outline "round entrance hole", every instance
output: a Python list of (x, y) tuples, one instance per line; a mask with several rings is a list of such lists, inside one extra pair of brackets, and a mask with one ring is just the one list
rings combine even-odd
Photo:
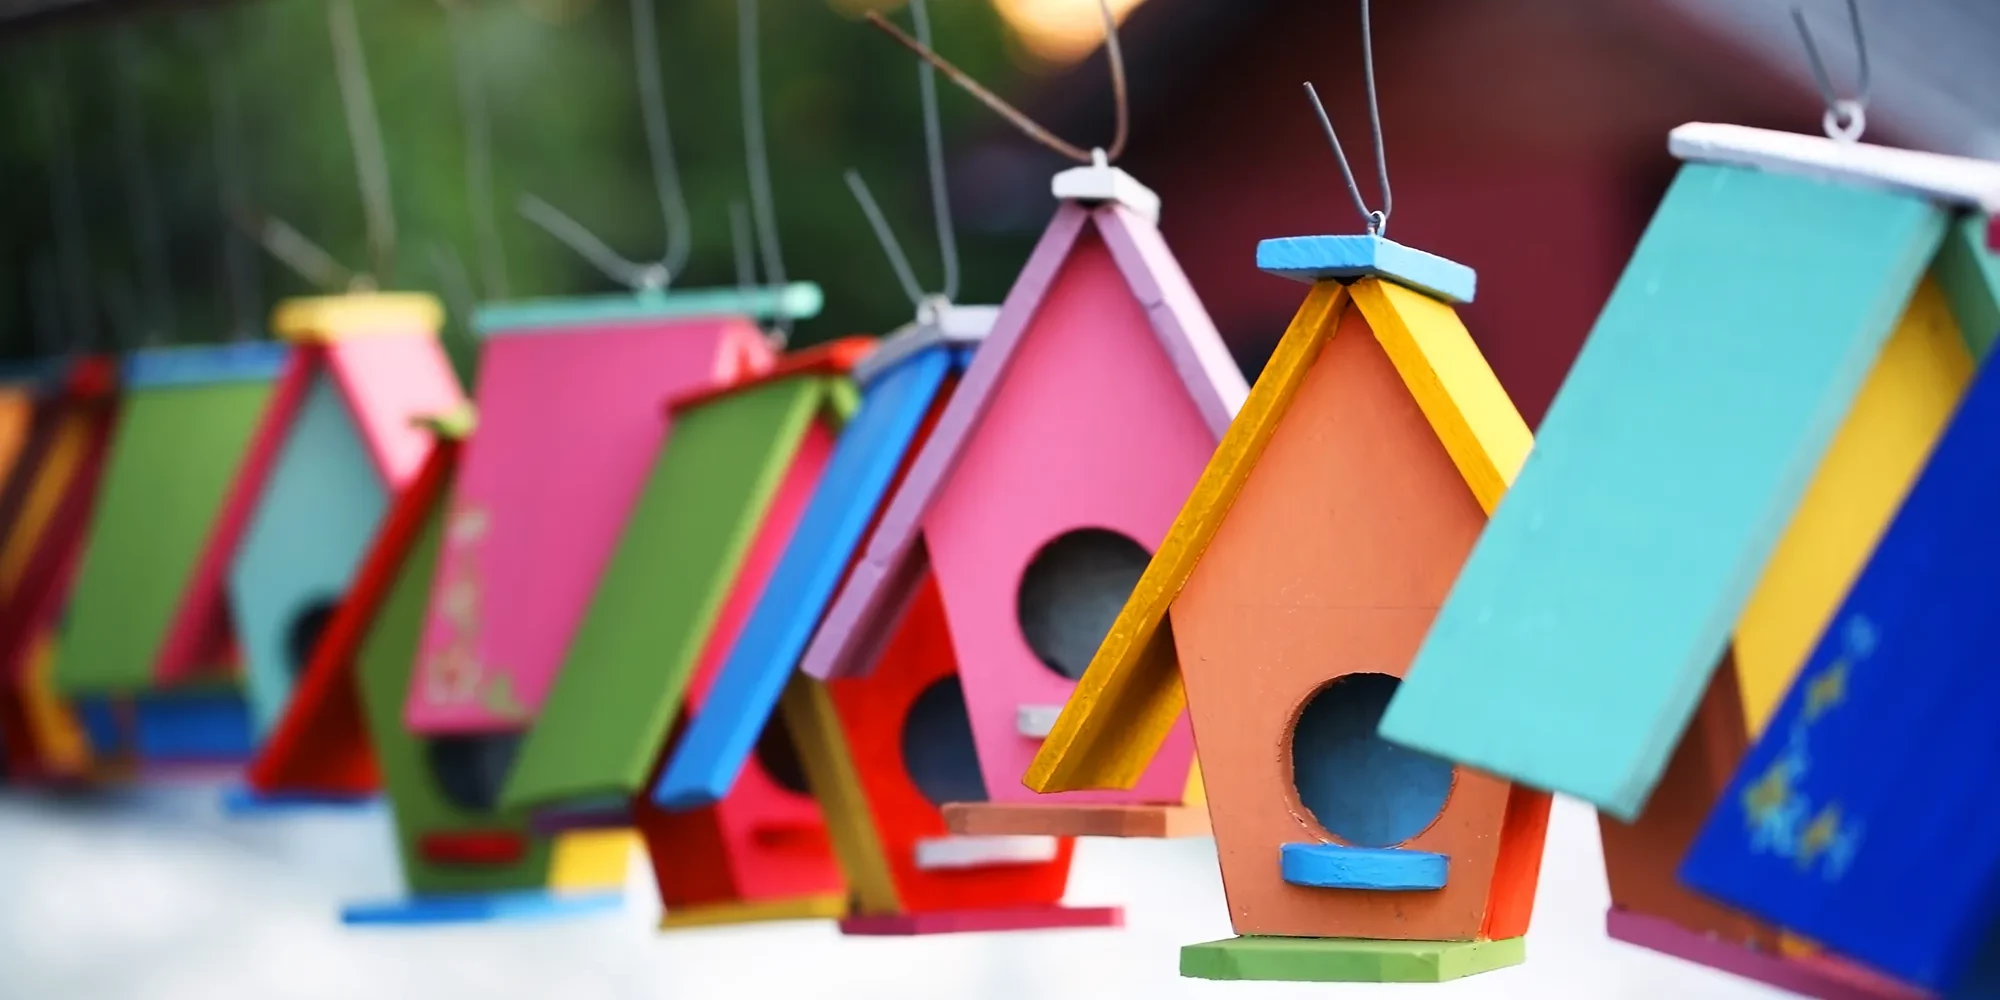
[(305, 605), (294, 617), (286, 634), (286, 653), (291, 676), (296, 679), (304, 675), (322, 636), (338, 609), (337, 599), (323, 598)]
[(781, 789), (799, 795), (809, 795), (810, 791), (797, 749), (786, 726), (779, 715), (774, 714), (767, 722), (754, 747), (756, 761), (765, 774)]
[(426, 761), (440, 792), (452, 804), (468, 812), (485, 813), (493, 810), (519, 747), (522, 735), (515, 733), (482, 733), (439, 736), (425, 741)]
[(913, 701), (903, 723), (901, 745), (905, 769), (920, 792), (936, 807), (955, 802), (983, 802), (988, 798), (978, 760), (976, 748), (959, 678), (954, 675), (934, 682)]
[(1379, 721), (1401, 680), (1378, 672), (1345, 675), (1320, 689), (1307, 703), (1294, 724), (1291, 743), (1293, 782), (1302, 803), (1323, 828), (1352, 847), (1392, 847), (1417, 836), (1442, 813), (1451, 790), (1454, 769), (1451, 762), (1388, 742), (1375, 734)]
[(1152, 557), (1144, 546), (1121, 533), (1100, 528), (1070, 530), (1047, 543), (1035, 555), (1023, 573), (1017, 594), (1017, 618), (1026, 643), (1045, 666), (1071, 680), (1081, 678)]

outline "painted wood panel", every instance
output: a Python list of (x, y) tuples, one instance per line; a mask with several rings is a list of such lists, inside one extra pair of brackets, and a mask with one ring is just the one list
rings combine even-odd
[(1075, 683), (1044, 664), (1028, 646), (1017, 613), (1017, 589), (1028, 564), (1045, 544), (1073, 529), (1109, 528), (1151, 551), (1161, 542), (1215, 447), (1216, 438), (1194, 403), (1101, 237), (1091, 228), (1080, 235), (1017, 344), (1008, 372), (923, 522), (924, 537), (945, 603), (988, 792), (994, 802), (1179, 802), (1194, 754), (1186, 722), (1181, 721), (1133, 790), (1064, 792), (1059, 800), (1030, 791), (1020, 783), (1041, 741), (1021, 734), (1016, 721), (1020, 706), (1057, 706), (1067, 701)]
[(1438, 893), (1361, 895), (1287, 885), (1279, 876), (1277, 852), (1281, 844), (1337, 842), (1302, 803), (1292, 777), (1292, 727), (1302, 708), (1330, 680), (1356, 672), (1401, 677), (1486, 519), (1480, 506), (1358, 310), (1349, 309), (1311, 369), (1169, 614), (1197, 737), (1233, 926), (1239, 934), (1466, 941), (1477, 935), (1485, 915), (1509, 787), (1503, 780), (1459, 769), (1441, 817), (1398, 846), (1449, 856), (1450, 882)]
[(452, 502), (453, 542), (445, 551), (409, 701), (408, 722), (421, 732), (522, 730), (544, 700), (665, 435), (664, 400), (768, 363), (769, 353), (755, 327), (740, 319), (709, 318), (664, 323), (645, 322), (510, 333), (485, 341), (477, 397), (481, 426), (467, 450)]
[(227, 574), (228, 597), (243, 659), (245, 685), (254, 729), (260, 737), (276, 724), (306, 663), (300, 661), (294, 632), (307, 614), (331, 611), (342, 598), (389, 504), (390, 496), (333, 378), (324, 371), (312, 379), (273, 465)]
[(1534, 452), (1475, 549), (1382, 725), (1385, 737), (1529, 783), (1575, 794), (1622, 818), (1636, 815), (1667, 762), (1769, 554), (1944, 234), (1944, 213), (1912, 197), (1698, 164), (1680, 171), (1540, 429)]

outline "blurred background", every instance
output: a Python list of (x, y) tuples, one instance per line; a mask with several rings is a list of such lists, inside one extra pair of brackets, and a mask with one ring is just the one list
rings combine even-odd
[[(1074, 899), (1130, 906), (1128, 933), (985, 936), (929, 942), (845, 942), (817, 925), (657, 936), (644, 912), (569, 925), (358, 935), (337, 925), (338, 904), (395, 890), (384, 817), (370, 813), (245, 824), (220, 818), (214, 786), (190, 784), (75, 799), (0, 790), (0, 998), (185, 998), (817, 995), (821, 997), (1326, 996), (1328, 988), (1186, 982), (1173, 976), (1174, 948), (1229, 933), (1209, 842), (1091, 844), (1079, 854)], [(231, 216), (280, 218), (350, 269), (371, 267), (361, 196), (324, 5), (316, 0), (0, 0), (0, 357), (258, 336), (272, 303), (314, 287), (261, 251)], [(1539, 420), (1673, 171), (1666, 130), (1695, 119), (1818, 132), (1821, 106), (1784, 0), (1394, 0), (1377, 4), (1375, 36), (1397, 240), (1474, 265), (1481, 285), (1466, 321), (1526, 417)], [(477, 351), (461, 321), (475, 301), (616, 292), (614, 284), (514, 209), (525, 192), (559, 205), (629, 257), (653, 257), (664, 243), (642, 134), (626, 0), (355, 0), (400, 237), (382, 286), (439, 292), (454, 311), (454, 354), (470, 369)], [(1132, 144), (1122, 164), (1164, 197), (1162, 229), (1246, 371), (1254, 376), (1300, 298), (1299, 287), (1254, 271), (1254, 243), (1264, 237), (1361, 228), (1298, 85), (1314, 80), (1372, 192), (1355, 4), (1333, 0), (1116, 0), (1131, 79)], [(912, 314), (841, 175), (862, 170), (929, 286), (937, 282), (914, 61), (860, 21), (870, 7), (906, 21), (896, 1), (763, 0), (761, 70), (780, 241), (788, 273), (826, 289), (825, 312), (800, 328), (800, 342), (895, 328)], [(2000, 5), (1988, 0), (1865, 0), (1872, 77), (1870, 141), (2000, 158)], [(1768, 997), (1778, 994), (1602, 939), (1604, 891), (1593, 816), (1560, 804), (1527, 966), (1438, 988), (1439, 996)], [(931, 0), (937, 49), (1068, 140), (1088, 146), (1109, 141), (1113, 104), (1094, 0)], [(732, 0), (659, 0), (664, 90), (692, 217), (693, 254), (682, 287), (735, 283), (729, 205), (748, 195)], [(941, 105), (968, 302), (998, 302), (1053, 208), (1047, 179), (1064, 164), (948, 85)], [(492, 228), (479, 225), (478, 157), (460, 101), (461, 72), (489, 104)], [(1842, 0), (1803, 2), (1842, 89), (1856, 78)], [(1342, 988), (1339, 995), (1404, 995), (1411, 990)]]

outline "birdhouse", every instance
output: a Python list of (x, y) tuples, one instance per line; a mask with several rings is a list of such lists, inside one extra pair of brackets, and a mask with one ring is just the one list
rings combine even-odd
[(1242, 937), (1184, 948), (1181, 973), (1202, 978), (1436, 982), (1519, 962), (1539, 868), (1549, 797), (1376, 739), (1373, 730), (1461, 563), (1532, 443), (1529, 432), (1452, 308), (1473, 296), (1474, 274), (1464, 266), (1369, 235), (1266, 240), (1257, 251), (1261, 269), (1312, 284), (1308, 295), (1029, 772), (1028, 786), (1048, 790), (1129, 786), (1155, 758), (1184, 702), (1194, 720), (1232, 925)]
[(273, 751), (286, 746), (314, 718), (305, 711), (317, 706), (319, 720), (339, 716), (342, 699), (357, 693), (384, 794), (393, 812), (397, 844), (408, 894), (404, 899), (345, 907), (342, 920), (350, 924), (424, 924), (517, 919), (582, 914), (618, 908), (630, 851), (630, 834), (615, 832), (546, 837), (533, 832), (525, 816), (494, 810), (478, 784), (465, 782), (458, 771), (437, 766), (438, 759), (454, 752), (450, 744), (422, 738), (405, 727), (406, 696), (440, 556), (453, 526), (448, 498), (470, 420), (464, 411), (434, 424), (438, 439), (415, 477), (395, 500), (357, 573), (351, 593), (328, 626), (289, 715), (271, 742)]
[(668, 928), (768, 920), (840, 917), (846, 908), (845, 887), (825, 829), (782, 723), (763, 728), (758, 766), (723, 799), (697, 812), (672, 812), (656, 807), (649, 794), (676, 731), (708, 713), (708, 694), (723, 657), (740, 636), (828, 463), (835, 436), (855, 406), (849, 371), (871, 342), (855, 338), (796, 352), (763, 371), (723, 380), (664, 402), (656, 418), (672, 424), (567, 652), (566, 661), (504, 787), (502, 805), (547, 814), (557, 827), (636, 826), (652, 858)]
[(85, 536), (115, 414), (115, 364), (105, 358), (81, 358), (50, 370), (36, 388), (26, 439), (0, 494), (0, 729), (5, 729), (10, 780), (78, 780), (93, 776), (88, 742), (67, 700), (58, 696), (52, 682), (55, 638)]
[(252, 745), (231, 626), (221, 606), (200, 620), (176, 615), (184, 596), (199, 583), (204, 545), (246, 455), (289, 352), (282, 344), (244, 343), (141, 351), (126, 358), (122, 378), (124, 394), (64, 619), (54, 670), (55, 688), (73, 700), (97, 754), (108, 757), (130, 756), (145, 764), (236, 762), (246, 758)]
[(863, 393), (860, 408), (842, 431), (826, 470), (753, 612), (650, 794), (662, 809), (692, 812), (729, 799), (770, 757), (768, 731), (789, 732), (799, 765), (822, 812), (850, 891), (852, 912), (839, 925), (848, 934), (898, 935), (1116, 924), (1121, 915), (1115, 908), (1061, 908), (1070, 855), (1070, 842), (1051, 837), (970, 838), (949, 834), (939, 804), (983, 792), (936, 593), (911, 608), (873, 675), (826, 685), (793, 675), (808, 640), (881, 510), (934, 426), (976, 343), (989, 328), (995, 309), (930, 304), (914, 324), (886, 339), (855, 368)]
[(436, 335), (444, 315), (435, 298), (418, 294), (360, 294), (284, 301), (273, 314), (274, 335), (294, 346), (209, 535), (191, 584), (180, 602), (169, 637), (166, 660), (185, 669), (194, 663), (176, 649), (205, 635), (217, 619), (232, 622), (240, 649), (253, 733), (259, 738), (275, 724), (393, 496), (414, 476), (427, 448), (426, 436), (412, 418), (456, 409), (464, 399)]
[[(482, 431), (468, 445), (451, 506), (455, 526), (443, 556), (413, 680), (407, 722), (420, 735), (460, 737), (457, 743), (508, 758), (551, 685), (668, 428), (660, 413), (661, 400), (771, 366), (771, 351), (749, 317), (783, 311), (803, 316), (817, 312), (817, 287), (802, 285), (772, 290), (620, 296), (484, 307), (475, 320), (483, 341), (477, 392)], [(490, 771), (495, 797), (505, 766)]]
[[(2000, 371), (1983, 367), (1915, 485), (1766, 729), (1712, 813), (1680, 870), (1690, 885), (1946, 997), (1986, 996), (1995, 990), (1989, 946), (1995, 902), (1992, 877), (2000, 862), (1987, 834), (1999, 821), (1985, 781), (1998, 748), (1982, 691), (1991, 688), (1992, 617), (1978, 604), (2000, 536), (1989, 522), (1985, 505), (2000, 498), (2000, 480), (1991, 458), (2000, 427)], [(1949, 748), (1950, 765), (1939, 767), (1940, 747)]]
[(897, 491), (807, 652), (802, 669), (819, 679), (865, 676), (918, 586), (933, 573), (941, 596), (986, 798), (947, 809), (954, 832), (993, 836), (1062, 834), (1167, 836), (1200, 831), (1200, 809), (1188, 805), (1194, 747), (1185, 722), (1177, 722), (1162, 753), (1131, 789), (1036, 796), (1019, 779), (1243, 398), (1244, 380), (1153, 223), (1158, 201), (1123, 172), (1100, 163), (1057, 175), (1058, 210), (1003, 304), (988, 336)]
[(1474, 550), (1382, 723), (1389, 740), (1597, 804), (1602, 812), (1616, 937), (1800, 990), (1843, 977), (1803, 942), (1775, 943), (1775, 932), (1685, 893), (1671, 874), (1750, 738), (1761, 732), (1916, 477), (1999, 325), (1980, 223), (1964, 210), (2000, 206), (2000, 165), (1725, 125), (1691, 124), (1673, 131), (1669, 149), (1685, 161), (1540, 428), (1536, 449)]

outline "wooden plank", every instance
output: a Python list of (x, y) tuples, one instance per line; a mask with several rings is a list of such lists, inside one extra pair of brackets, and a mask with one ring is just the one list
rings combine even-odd
[(1181, 976), (1201, 979), (1321, 982), (1437, 983), (1519, 964), (1526, 958), (1523, 938), (1494, 941), (1386, 941), (1248, 936), (1183, 947), (1180, 960)]
[(630, 513), (538, 718), (508, 778), (501, 800), (510, 808), (544, 807), (569, 799), (632, 793), (639, 790), (664, 747), (718, 613), (826, 391), (819, 377), (768, 383), (681, 412)]
[(2000, 622), (1985, 605), (2000, 534), (1991, 512), (2000, 498), (2000, 469), (1990, 460), (2000, 433), (2000, 369), (1984, 367), (1916, 484), (1765, 732), (1745, 760), (1680, 869), (1693, 887), (1822, 942), (1828, 947), (1918, 985), (1949, 992), (1978, 956), (1990, 955), (1991, 874), (2000, 870), (2000, 848), (1989, 834), (2000, 822), (2000, 803), (1990, 794), (2000, 753), (2000, 731), (1993, 726), (1991, 651), (2000, 637)]
[(796, 282), (780, 287), (694, 289), (635, 295), (626, 294), (528, 300), (482, 305), (473, 316), (473, 326), (481, 337), (566, 330), (580, 332), (607, 324), (639, 324), (678, 320), (730, 317), (766, 319), (782, 314), (799, 320), (815, 317), (824, 303), (821, 288), (811, 282)]
[(1939, 205), (1978, 209), (1986, 213), (2000, 212), (2000, 162), (1837, 140), (1826, 137), (1726, 124), (1690, 123), (1675, 128), (1669, 135), (1669, 152), (1683, 160), (1763, 170), (1852, 186), (1873, 187), (1920, 198)]
[(1608, 937), (1803, 996), (1833, 1000), (1930, 1000), (1932, 994), (1830, 956), (1789, 957), (1689, 930), (1681, 924), (1652, 915), (1613, 908), (1606, 917)]
[(1734, 647), (1749, 734), (1760, 733), (1922, 469), (1971, 378), (1974, 364), (1938, 283), (1928, 280), (1920, 284), (1903, 318), (1881, 352), (1767, 562), (1738, 622)]
[(292, 351), (284, 345), (253, 340), (225, 345), (195, 345), (141, 350), (124, 357), (120, 382), (129, 391), (178, 387), (195, 387), (237, 382), (263, 383), (278, 378)]
[(793, 921), (837, 920), (847, 915), (848, 898), (835, 894), (768, 901), (710, 904), (668, 909), (659, 920), (659, 928), (664, 931), (704, 927), (723, 927), (747, 924)]
[(1977, 214), (1960, 217), (1949, 231), (1932, 269), (1932, 275), (1942, 287), (1968, 348), (1975, 357), (1984, 357), (2000, 333), (2000, 257), (1986, 243), (1987, 220)]
[(934, 407), (953, 366), (949, 349), (933, 349), (908, 359), (870, 385), (859, 412), (843, 431), (817, 490), (763, 596), (711, 688), (704, 707), (678, 741), (671, 760), (653, 794), (656, 802), (668, 808), (690, 808), (720, 801), (733, 786), (846, 571)]
[(1287, 884), (1310, 888), (1399, 892), (1440, 890), (1447, 884), (1449, 863), (1445, 856), (1437, 853), (1396, 848), (1364, 848), (1335, 844), (1288, 843), (1280, 847), (1280, 870), (1282, 878)]
[(333, 344), (325, 354), (327, 369), (340, 389), (378, 475), (395, 490), (410, 482), (429, 451), (430, 434), (417, 420), (462, 412), (467, 401), (445, 352), (435, 335), (424, 334), (362, 338)]
[(1678, 175), (1543, 423), (1533, 452), (1462, 572), (1380, 729), (1390, 739), (1533, 785), (1578, 795), (1623, 818), (1636, 816), (1662, 769), (1777, 538), (1942, 238), (1945, 220), (1938, 208), (1907, 197), (1729, 168), (1691, 164)]
[(1533, 446), (1534, 437), (1453, 308), (1445, 302), (1380, 279), (1363, 279), (1352, 284), (1349, 292), (1373, 333), (1483, 510), (1490, 515), (1515, 478)]
[(1265, 272), (1309, 283), (1328, 280), (1348, 282), (1367, 276), (1391, 281), (1451, 305), (1472, 302), (1476, 289), (1476, 273), (1470, 268), (1449, 259), (1399, 244), (1375, 234), (1359, 235), (1289, 237), (1261, 240), (1257, 248), (1257, 267)]
[(1186, 706), (1167, 618), (1168, 608), (1207, 547), (1346, 306), (1348, 294), (1340, 284), (1329, 282), (1314, 285), (1148, 566), (1022, 781), (1038, 792), (1128, 787), (1139, 779)]
[(176, 608), (188, 585), (211, 527), (272, 391), (268, 383), (245, 380), (202, 388), (188, 387), (132, 392), (124, 403), (63, 632), (57, 667), (57, 687), (68, 693), (134, 691), (149, 687)]
[(1208, 836), (1211, 832), (1205, 803), (1185, 805), (1149, 803), (1130, 804), (948, 803), (943, 810), (947, 826), (954, 834), (982, 836), (1043, 834), (1064, 837), (1171, 838)]
[(923, 936), (943, 934), (1090, 928), (1115, 928), (1123, 926), (1123, 910), (1117, 907), (1069, 907), (1051, 904), (1042, 906), (1023, 906), (992, 909), (974, 909), (887, 915), (857, 915), (842, 920), (839, 925), (841, 933), (852, 936)]
[(822, 681), (795, 673), (782, 694), (780, 709), (782, 721), (789, 727), (804, 773), (826, 823), (832, 845), (858, 912), (868, 914), (892, 914), (905, 910), (854, 757), (843, 734), (839, 714)]
[(434, 338), (444, 322), (444, 306), (435, 296), (422, 293), (352, 293), (337, 295), (287, 298), (278, 302), (269, 321), (272, 334), (287, 343), (324, 345), (352, 338), (380, 335), (403, 336), (415, 334)]

